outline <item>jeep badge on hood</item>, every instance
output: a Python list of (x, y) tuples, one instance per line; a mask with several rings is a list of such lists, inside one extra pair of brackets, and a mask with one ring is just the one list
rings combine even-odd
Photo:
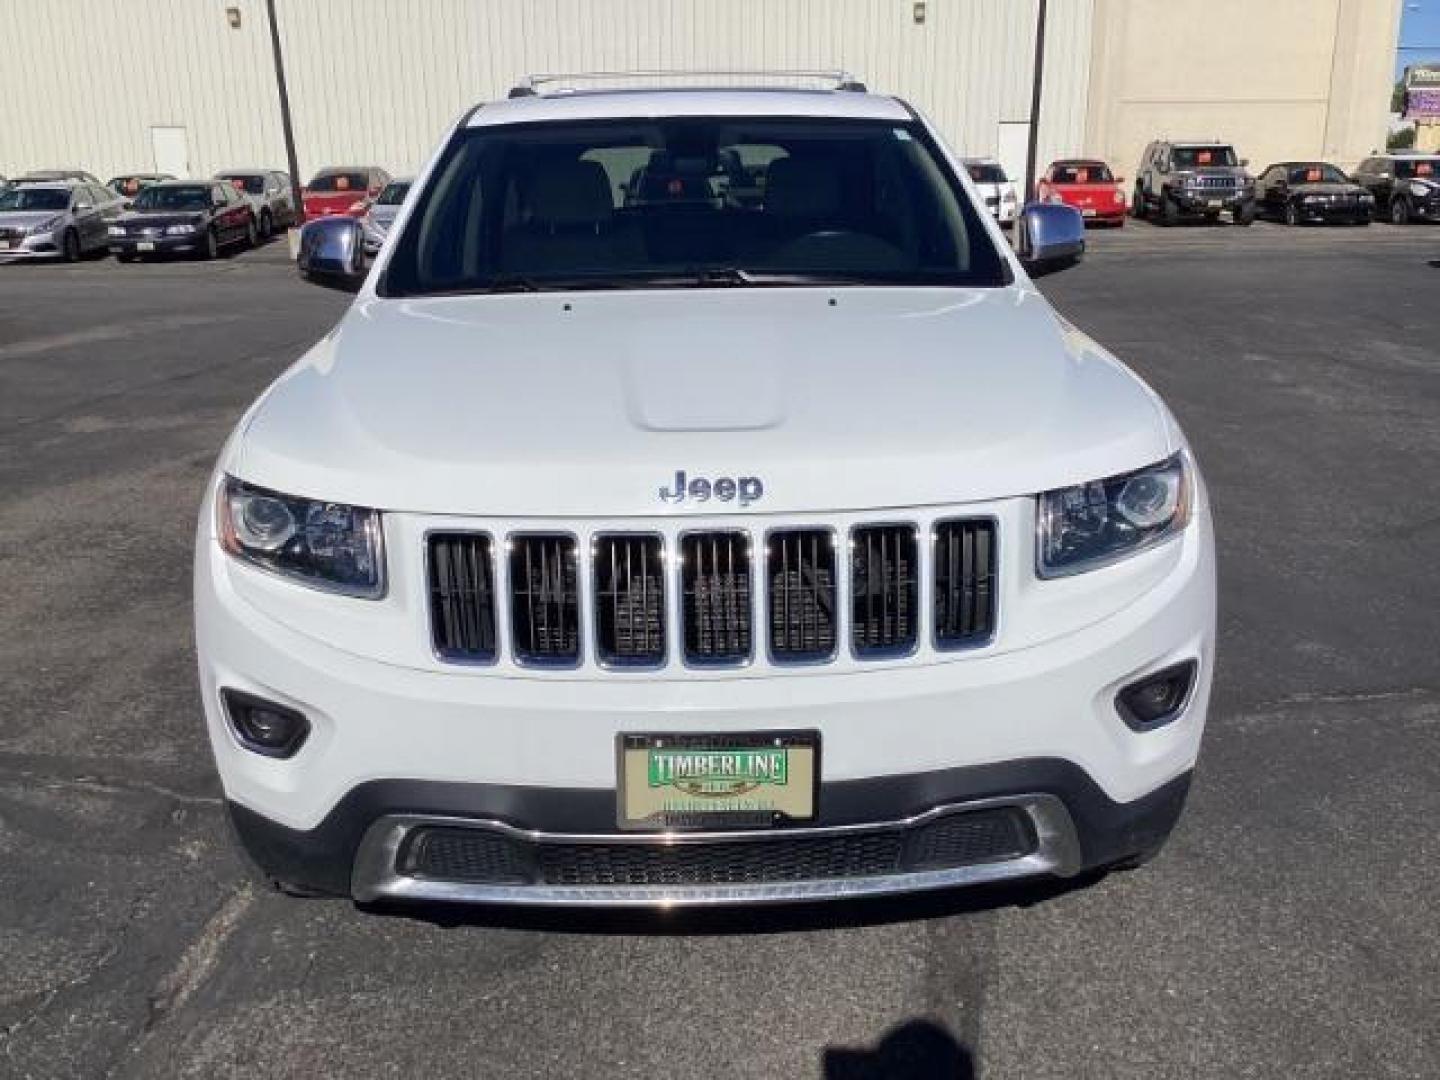
[(758, 501), (763, 497), (764, 487), (760, 478), (751, 476), (732, 477), (718, 477), (713, 480), (703, 477), (687, 478), (685, 470), (676, 470), (673, 488), (660, 487), (658, 494), (660, 498), (667, 503), (678, 505), (687, 501), (706, 502), (713, 498), (723, 502), (738, 501), (742, 507)]

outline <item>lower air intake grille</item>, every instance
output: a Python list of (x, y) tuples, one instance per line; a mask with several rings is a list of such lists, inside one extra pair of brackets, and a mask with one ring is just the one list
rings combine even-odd
[(779, 832), (753, 840), (680, 843), (533, 842), (486, 829), (451, 826), (421, 827), (410, 834), (397, 856), (397, 871), (406, 875), (440, 880), (503, 885), (597, 886), (694, 886), (830, 880), (953, 868), (1021, 857), (1035, 849), (1035, 838), (1026, 814), (1014, 806), (950, 814), (912, 829), (788, 837)]
[(853, 531), (851, 547), (851, 618), (853, 646), (857, 656), (908, 652), (916, 646), (918, 617), (918, 549), (915, 527), (906, 525), (862, 527)]
[(598, 656), (606, 664), (646, 666), (662, 663), (665, 656), (665, 627), (664, 564), (661, 539), (656, 536), (605, 535), (596, 538), (593, 552)]
[(577, 540), (569, 534), (526, 534), (512, 537), (509, 546), (509, 569), (511, 600), (511, 622), (515, 655), (518, 660), (531, 663), (574, 664), (579, 660), (579, 604), (577, 588)]
[(803, 662), (829, 659), (836, 649), (836, 562), (834, 534), (826, 529), (799, 529), (772, 532), (768, 539), (767, 562), (770, 652), (779, 662)]
[(956, 648), (985, 643), (994, 632), (996, 594), (996, 564), (995, 524), (989, 520), (943, 521), (935, 529), (934, 611), (936, 644), (943, 648)]
[(492, 661), (496, 654), (494, 575), (491, 538), (487, 535), (471, 533), (438, 533), (429, 535), (427, 556), (432, 640), (436, 652), (446, 660)]
[(742, 532), (688, 533), (681, 538), (681, 571), (685, 657), (691, 663), (714, 664), (742, 662), (750, 657), (752, 650), (752, 596), (750, 567), (751, 557), (748, 537)]

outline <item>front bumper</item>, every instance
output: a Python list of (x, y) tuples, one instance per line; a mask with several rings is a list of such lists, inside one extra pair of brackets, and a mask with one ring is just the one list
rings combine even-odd
[(202, 245), (203, 233), (193, 233), (180, 236), (109, 237), (107, 243), (110, 253), (118, 255), (134, 255), (180, 253), (190, 253), (200, 250)]
[(1332, 223), (1351, 224), (1371, 221), (1373, 214), (1373, 204), (1366, 203), (1348, 204), (1311, 204), (1297, 203), (1296, 206), (1299, 218), (1304, 223), (1328, 224)]
[(59, 233), (53, 234), (27, 234), (22, 237), (0, 239), (0, 260), (15, 259), (48, 259), (59, 258), (63, 253)]
[(1203, 190), (1181, 190), (1172, 193), (1172, 197), (1182, 212), (1195, 214), (1238, 211), (1255, 200), (1252, 192), (1234, 193), (1223, 190), (1209, 192)]
[[(267, 873), (296, 885), (368, 899), (387, 897), (539, 903), (709, 903), (792, 900), (913, 890), (1045, 874), (1065, 875), (1154, 849), (1179, 813), (1184, 783), (1198, 756), (1213, 668), (1214, 600), (1213, 539), (1203, 501), (1190, 527), (1177, 539), (1111, 568), (1049, 584), (1015, 572), (1002, 594), (999, 639), (971, 653), (914, 656), (867, 667), (853, 661), (829, 668), (655, 673), (556, 672), (369, 657), (375, 632), (362, 623), (388, 605), (405, 629), (396, 648), (426, 643), (423, 572), (417, 557), (428, 521), (387, 520), (391, 594), (381, 603), (329, 597), (271, 577), (223, 555), (213, 540), (210, 504), (202, 512), (195, 578), (197, 653), (211, 745), (240, 837)], [(621, 833), (616, 822), (616, 738), (622, 733), (783, 731), (819, 731), (823, 765), (813, 837), (786, 827), (744, 835)], [(911, 831), (934, 816), (968, 815), (1001, 804), (1027, 821), (1028, 846), (978, 850), (944, 864), (910, 858)], [(312, 725), (311, 737), (292, 760), (263, 757), (240, 746), (219, 697), (227, 687), (303, 711)], [(443, 826), (486, 833), (476, 850), (502, 858), (507, 873), (482, 881), (407, 872), (399, 860), (413, 831)], [(1200, 669), (1187, 705), (1175, 721), (1145, 734), (1127, 728), (1113, 705), (1119, 688), (1153, 671), (1193, 658)], [(824, 852), (836, 846), (833, 829), (855, 834), (857, 844), (894, 844), (893, 859), (776, 880), (768, 876), (793, 842)], [(768, 849), (757, 880), (708, 877), (664, 862), (671, 847), (733, 843)], [(1110, 613), (1073, 622), (1074, 629), (1027, 645), (1022, 620), (1050, 622), (1032, 607), (1037, 595), (1088, 613), (1097, 596), (1112, 597)], [(561, 849), (575, 866), (614, 866), (624, 845), (640, 848), (642, 868), (545, 877), (534, 869)], [(1016, 549), (1001, 551), (1001, 565), (1026, 565), (1026, 520), (1016, 506), (997, 510)], [(272, 604), (318, 621), (310, 634), (272, 615)]]

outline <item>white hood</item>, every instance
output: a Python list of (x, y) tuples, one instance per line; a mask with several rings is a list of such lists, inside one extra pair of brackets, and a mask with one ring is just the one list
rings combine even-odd
[(1018, 495), (1119, 472), (1162, 458), (1174, 448), (1165, 412), (1148, 388), (1081, 334), (1059, 321), (1039, 296), (1020, 286), (988, 290), (836, 289), (751, 289), (552, 293), (357, 302), (333, 332), (277, 382), (252, 412), (227, 468), (248, 481), (294, 493), (392, 510), (488, 516), (649, 516), (735, 512), (734, 503), (668, 504), (657, 495), (683, 469), (692, 477), (760, 477), (766, 494), (747, 513), (818, 511), (946, 504)]

